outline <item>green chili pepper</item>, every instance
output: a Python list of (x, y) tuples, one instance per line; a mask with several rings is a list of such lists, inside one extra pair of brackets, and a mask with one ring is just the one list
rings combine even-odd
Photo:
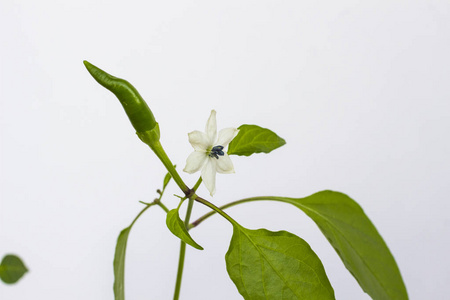
[(82, 61), (91, 75), (98, 83), (116, 95), (123, 107), (137, 133), (142, 133), (153, 130), (157, 124), (153, 114), (146, 103), (135, 88), (130, 83), (123, 79), (117, 78), (107, 73), (86, 61)]
[(163, 148), (160, 142), (160, 136), (159, 127), (151, 111), (146, 103), (135, 88), (130, 83), (123, 79), (117, 78), (107, 73), (86, 61), (83, 62), (89, 72), (98, 83), (109, 90), (114, 93), (121, 103), (131, 122), (136, 131), (138, 137), (151, 148), (168, 170), (174, 180), (186, 195), (190, 195), (191, 191), (182, 180)]

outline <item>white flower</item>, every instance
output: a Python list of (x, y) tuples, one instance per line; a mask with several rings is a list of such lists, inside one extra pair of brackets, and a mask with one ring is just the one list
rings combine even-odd
[(198, 131), (194, 131), (188, 134), (190, 143), (193, 147), (195, 151), (188, 156), (186, 163), (186, 165), (183, 171), (192, 174), (202, 169), (201, 176), (203, 181), (211, 196), (215, 193), (215, 182), (216, 172), (224, 174), (234, 173), (234, 168), (231, 160), (228, 155), (223, 150), (232, 140), (237, 134), (239, 130), (235, 128), (230, 128), (222, 129), (217, 136), (216, 111), (212, 110), (205, 128), (205, 133)]

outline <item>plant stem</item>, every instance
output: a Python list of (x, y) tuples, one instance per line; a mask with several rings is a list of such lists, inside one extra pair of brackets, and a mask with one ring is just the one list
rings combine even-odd
[(169, 172), (176, 183), (185, 194), (186, 195), (190, 194), (190, 190), (183, 181), (174, 167), (159, 141), (155, 142), (153, 142), (150, 147), (161, 161), (163, 163), (167, 170)]
[(167, 213), (169, 212), (169, 210), (162, 202), (158, 201), (154, 203), (157, 204), (159, 206)]
[(194, 194), (195, 192), (198, 188), (202, 182), (202, 177), (200, 177), (194, 186), (192, 190), (193, 190)]
[(130, 226), (129, 227), (131, 228), (141, 215), (150, 207), (156, 204), (154, 203), (150, 203), (143, 209), (142, 209), (132, 222)]
[[(194, 199), (199, 202), (213, 209), (213, 213), (211, 213), (211, 215), (215, 212), (219, 213), (220, 215), (226, 219), (235, 226), (240, 226), (240, 225), (220, 208), (216, 206), (208, 201), (194, 194)], [(188, 229), (191, 227), (189, 226), (186, 228)]]
[(190, 217), (191, 215), (194, 202), (194, 200), (193, 199), (189, 199), (188, 205), (186, 213), (185, 220), (184, 222), (186, 227), (188, 226), (190, 219)]
[[(259, 197), (255, 197), (247, 198), (231, 202), (222, 206), (217, 209), (222, 210), (240, 204), (249, 202), (265, 200), (278, 200), (271, 196), (261, 196)], [(189, 230), (197, 226), (202, 222), (217, 212), (219, 212), (215, 210), (212, 210), (199, 218), (188, 226), (188, 230)]]
[[(179, 298), (183, 273), (185, 256), (186, 248), (186, 243), (182, 241), (181, 240), (180, 246), (179, 257), (177, 275), (175, 288), (174, 295), (174, 300), (178, 300)], [(194, 201), (192, 197), (188, 201), (188, 205), (187, 209), (184, 223), (186, 227), (187, 228), (189, 224), (191, 214)]]
[(179, 255), (179, 256), (177, 275), (175, 288), (173, 300), (178, 300), (179, 298), (181, 286), (182, 276), (183, 272), (185, 255), (186, 247), (186, 243), (185, 243), (182, 241), (181, 240)]

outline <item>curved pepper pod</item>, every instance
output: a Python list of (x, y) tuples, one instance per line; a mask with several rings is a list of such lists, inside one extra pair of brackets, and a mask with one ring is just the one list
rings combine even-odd
[(115, 94), (121, 103), (128, 117), (139, 136), (151, 130), (156, 129), (157, 123), (153, 114), (146, 103), (135, 88), (128, 81), (113, 76), (86, 61), (83, 61), (84, 65), (95, 80), (101, 85)]

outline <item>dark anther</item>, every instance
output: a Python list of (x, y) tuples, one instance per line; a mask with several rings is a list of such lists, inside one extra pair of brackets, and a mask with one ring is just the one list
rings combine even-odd
[(212, 157), (216, 157), (214, 158), (219, 159), (219, 156), (224, 156), (224, 152), (222, 151), (224, 147), (219, 145), (218, 146), (214, 146), (211, 150), (209, 156)]

